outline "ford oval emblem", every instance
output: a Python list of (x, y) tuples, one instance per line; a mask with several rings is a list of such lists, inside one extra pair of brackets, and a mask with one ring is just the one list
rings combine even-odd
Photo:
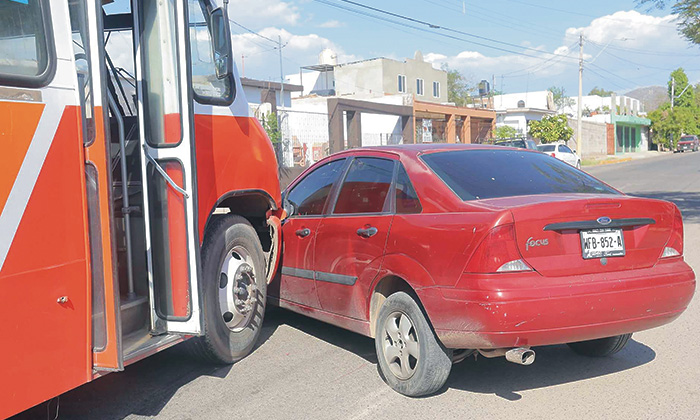
[(597, 222), (601, 225), (609, 225), (612, 221), (612, 219), (608, 217), (601, 217), (597, 219)]

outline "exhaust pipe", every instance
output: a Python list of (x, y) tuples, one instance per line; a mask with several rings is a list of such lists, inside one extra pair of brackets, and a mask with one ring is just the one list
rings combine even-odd
[(524, 365), (531, 365), (535, 360), (535, 352), (528, 348), (521, 347), (509, 349), (504, 348), (483, 350), (479, 348), (478, 353), (487, 358), (505, 357), (507, 361), (517, 364)]
[(535, 360), (535, 352), (530, 349), (521, 347), (509, 350), (505, 354), (506, 360), (510, 362), (522, 365), (531, 365)]

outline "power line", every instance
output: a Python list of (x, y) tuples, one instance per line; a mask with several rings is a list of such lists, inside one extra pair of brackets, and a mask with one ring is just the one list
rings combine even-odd
[[(470, 43), (481, 46), (513, 54), (540, 59), (544, 59), (534, 55), (494, 46), (448, 34), (434, 31), (437, 29), (441, 29), (445, 31), (504, 45), (526, 50), (530, 50), (539, 53), (554, 56), (559, 56), (558, 54), (527, 47), (523, 47), (518, 45), (505, 42), (486, 37), (481, 36), (439, 25), (402, 15), (359, 3), (349, 0), (336, 0), (338, 1), (350, 4), (379, 13), (415, 23), (428, 27), (430, 30), (412, 25), (402, 24), (400, 25), (421, 31), (439, 35), (448, 38)], [(378, 16), (365, 13), (337, 4), (327, 0), (314, 0), (317, 2), (344, 10), (366, 15), (381, 20), (390, 22), (396, 24), (400, 24), (395, 21)]]
[(277, 45), (279, 43), (278, 42), (256, 32), (231, 19), (229, 17), (229, 21), (237, 26), (254, 35), (273, 43), (273, 44)]
[[(610, 16), (598, 16), (579, 12), (542, 5), (519, 0), (504, 0), (514, 3), (516, 3), (528, 6), (567, 14), (588, 17), (596, 19), (602, 19), (618, 21), (623, 22), (629, 22), (629, 19), (625, 19), (617, 18)], [(675, 27), (675, 25), (666, 24), (662, 23), (657, 23), (652, 25), (656, 26)]]

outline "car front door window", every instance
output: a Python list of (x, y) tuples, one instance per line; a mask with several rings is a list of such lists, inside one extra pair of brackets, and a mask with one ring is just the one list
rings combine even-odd
[(345, 159), (340, 159), (328, 163), (318, 168), (308, 175), (296, 185), (291, 190), (287, 195), (286, 200), (291, 208), (290, 216), (313, 216), (322, 214), (327, 200), (333, 185), (340, 175), (344, 166)]

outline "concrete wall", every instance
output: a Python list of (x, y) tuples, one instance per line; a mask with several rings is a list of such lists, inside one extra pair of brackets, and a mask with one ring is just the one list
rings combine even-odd
[[(381, 95), (384, 93), (383, 78), (383, 67), (381, 59), (375, 59), (361, 62), (337, 66), (334, 70), (335, 76), (335, 88), (337, 96), (354, 95)], [(386, 92), (390, 94), (395, 92)]]
[[(582, 121), (582, 150), (577, 151), (582, 158), (594, 156), (608, 155), (608, 141), (607, 124), (587, 121)], [(576, 149), (577, 129), (577, 119), (569, 119), (568, 124), (574, 131), (574, 135), (568, 145), (573, 149)]]
[(527, 92), (499, 95), (493, 96), (494, 109), (499, 110), (518, 108), (518, 102), (521, 101), (525, 102), (525, 108), (536, 108), (546, 110), (550, 109), (552, 93), (548, 91), (536, 91), (534, 92)]

